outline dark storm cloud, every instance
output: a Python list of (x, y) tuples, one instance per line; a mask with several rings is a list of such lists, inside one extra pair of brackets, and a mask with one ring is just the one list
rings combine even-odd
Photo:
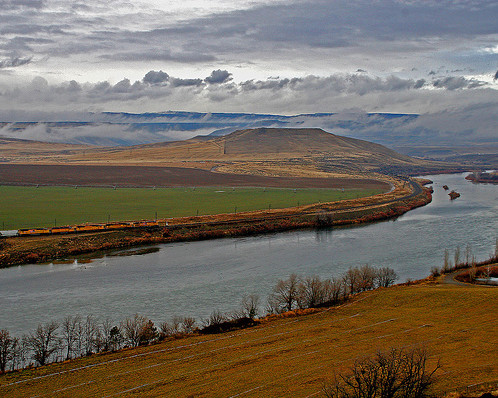
[(449, 90), (455, 90), (464, 88), (468, 88), (470, 89), (480, 87), (486, 85), (486, 83), (475, 79), (467, 79), (463, 77), (455, 77), (451, 76), (447, 77), (433, 81), (433, 86), (437, 88), (445, 88)]
[(225, 70), (223, 70), (217, 69), (219, 70), (213, 70), (209, 77), (205, 77), (205, 81), (210, 84), (219, 84), (224, 83), (230, 80), (232, 74)]
[(3, 10), (11, 10), (23, 8), (40, 9), (44, 6), (45, 1), (43, 0), (0, 0), (0, 9)]
[(153, 85), (158, 85), (167, 82), (169, 79), (169, 75), (161, 70), (160, 71), (156, 71), (150, 70), (144, 77), (142, 82), (147, 83)]
[[(498, 12), (498, 3), (494, 0), (423, 0), (404, 1), (394, 0), (373, 1), (322, 0), (275, 2), (242, 10), (209, 15), (205, 17), (179, 21), (171, 20), (165, 12), (137, 7), (123, 1), (100, 2), (94, 1), (69, 3), (29, 0), (0, 0), (0, 9), (10, 14), (2, 17), (2, 30), (11, 34), (28, 35), (32, 38), (48, 37), (58, 44), (40, 49), (44, 55), (65, 56), (87, 52), (92, 56), (110, 60), (131, 62), (158, 60), (188, 63), (215, 61), (235, 55), (254, 54), (266, 54), (270, 51), (296, 50), (301, 47), (319, 49), (357, 47), (373, 42), (383, 43), (386, 48), (398, 43), (397, 52), (409, 52), (433, 49), (438, 45), (424, 39), (435, 37), (442, 42), (459, 38), (470, 39), (475, 36), (497, 34), (496, 19)], [(130, 12), (122, 14), (115, 11), (124, 7)]]
[(344, 75), (340, 74), (326, 77), (310, 76), (303, 78), (281, 79), (274, 79), (262, 81), (249, 80), (240, 84), (241, 89), (246, 91), (265, 90), (275, 90), (288, 89), (297, 91), (320, 90), (327, 90), (331, 92), (364, 95), (371, 92), (386, 91), (384, 92), (399, 91), (413, 89), (421, 89), (424, 85), (425, 81), (421, 80), (415, 81), (411, 79), (403, 79), (394, 76), (390, 76), (384, 79), (377, 77), (369, 76), (362, 74), (348, 74)]
[(202, 85), (203, 81), (202, 79), (188, 79), (174, 78), (170, 78), (170, 83), (172, 87), (183, 87), (198, 86)]
[(420, 79), (416, 81), (413, 87), (416, 89), (422, 88), (425, 84), (426, 83), (425, 79)]
[(69, 29), (70, 27), (66, 25), (48, 25), (46, 26), (38, 24), (31, 24), (27, 23), (25, 24), (18, 24), (5, 26), (0, 28), (0, 33), (4, 35), (9, 34), (26, 35), (42, 33), (49, 34), (65, 34), (64, 28)]
[[(197, 36), (208, 38), (217, 37), (223, 45), (232, 37), (239, 43), (244, 41), (261, 43), (276, 42), (285, 48), (295, 42), (313, 47), (342, 47), (358, 45), (364, 39), (388, 42), (395, 40), (446, 36), (459, 37), (473, 35), (496, 34), (496, 16), (498, 12), (498, 3), (493, 0), (469, 1), (456, 2), (448, 0), (438, 1), (433, 0), (404, 2), (393, 0), (378, 2), (363, 0), (353, 2), (344, 0), (336, 1), (315, 0), (303, 2), (278, 3), (230, 13), (216, 15), (188, 22), (182, 26), (184, 35), (188, 35), (191, 27)], [(210, 40), (206, 40), (206, 44), (216, 47)], [(157, 30), (155, 34), (162, 35)]]
[(32, 61), (32, 57), (25, 58), (16, 57), (12, 58), (3, 60), (0, 60), (0, 69), (5, 68), (16, 67), (28, 64)]
[[(392, 104), (397, 104), (397, 99), (401, 98), (405, 101), (410, 97), (429, 98), (439, 92), (483, 91), (486, 83), (481, 81), (459, 77), (445, 77), (431, 83), (422, 80), (404, 79), (394, 76), (384, 78), (362, 74), (338, 74), (322, 77), (312, 75), (296, 78), (270, 78), (266, 80), (249, 80), (241, 83), (229, 82), (230, 72), (220, 73), (216, 72), (210, 75), (218, 84), (209, 83), (200, 78), (183, 78), (171, 76), (165, 72), (151, 70), (139, 81), (133, 82), (126, 77), (114, 84), (107, 81), (95, 83), (80, 83), (74, 80), (60, 84), (50, 84), (45, 78), (37, 77), (29, 85), (11, 90), (0, 88), (0, 105), (8, 98), (22, 104), (36, 103), (43, 104), (53, 103), (54, 105), (100, 103), (104, 104), (114, 101), (134, 101), (142, 98), (174, 100), (176, 95), (186, 104), (195, 101), (202, 103), (241, 101), (241, 103), (265, 103), (271, 99), (272, 103), (283, 106), (300, 102), (305, 106), (312, 106), (313, 103), (327, 101), (335, 102), (340, 99), (360, 100), (365, 96), (369, 102), (372, 96), (384, 96), (383, 101)], [(434, 87), (439, 90), (427, 90)]]

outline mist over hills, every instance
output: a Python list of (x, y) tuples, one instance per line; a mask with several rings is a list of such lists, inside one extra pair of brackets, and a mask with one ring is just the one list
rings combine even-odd
[(490, 134), (472, 131), (464, 125), (465, 131), (455, 132), (454, 123), (449, 114), (447, 127), (439, 126), (435, 121), (433, 116), (410, 114), (376, 113), (323, 113), (295, 115), (291, 116), (268, 114), (176, 112), (153, 113), (123, 113), (106, 112), (66, 115), (66, 119), (57, 119), (58, 115), (33, 115), (33, 120), (0, 120), (0, 136), (43, 141), (99, 145), (132, 145), (186, 139), (199, 135), (224, 135), (240, 129), (263, 127), (288, 127), (321, 128), (336, 134), (363, 139), (389, 146), (414, 145), (460, 145), (493, 141), (498, 142), (498, 138)]
[[(116, 112), (59, 114), (33, 114), (31, 120), (17, 121), (13, 115), (0, 123), (0, 137), (7, 137), (47, 142), (104, 146), (125, 146), (184, 140), (197, 136), (223, 136), (238, 130), (263, 127), (268, 128), (320, 128), (337, 135), (361, 139), (380, 144), (405, 154), (433, 159), (457, 160), (461, 158), (480, 161), (480, 157), (498, 154), (498, 134), (496, 134), (496, 121), (490, 120), (477, 122), (471, 117), (453, 113), (424, 115), (391, 113), (322, 113), (291, 115), (237, 113), (210, 113), (171, 111), (158, 113), (128, 113)], [(475, 129), (474, 125), (481, 125), (480, 130)]]
[(442, 170), (457, 171), (462, 169), (456, 164), (429, 161), (406, 156), (379, 144), (334, 134), (317, 128), (261, 128), (239, 130), (223, 136), (200, 136), (185, 140), (128, 146), (102, 147), (50, 143), (0, 138), (0, 161), (8, 163), (84, 165), (153, 166), (191, 168), (230, 173), (280, 176), (299, 175), (311, 175), (322, 176), (329, 173), (337, 175), (357, 175), (367, 173), (396, 174), (416, 174)]

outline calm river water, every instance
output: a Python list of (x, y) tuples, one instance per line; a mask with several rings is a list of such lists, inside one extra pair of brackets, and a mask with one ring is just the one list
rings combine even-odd
[[(396, 270), (400, 281), (425, 277), (433, 266), (441, 266), (446, 248), (452, 253), (458, 245), (463, 253), (468, 243), (479, 259), (485, 259), (493, 252), (498, 230), (498, 185), (471, 184), (461, 175), (427, 176), (434, 181), (433, 203), (411, 211), (398, 219), (359, 227), (317, 231), (307, 230), (252, 237), (160, 245), (156, 253), (120, 257), (106, 257), (95, 259), (90, 263), (27, 265), (0, 270), (0, 329), (7, 328), (12, 334), (17, 335), (33, 331), (39, 323), (54, 320), (60, 321), (67, 315), (93, 315), (102, 319), (110, 316), (116, 323), (136, 313), (149, 317), (155, 322), (169, 321), (174, 315), (192, 316), (199, 320), (208, 316), (213, 310), (230, 311), (237, 308), (243, 296), (247, 294), (258, 294), (264, 302), (276, 281), (293, 273), (304, 275), (318, 275), (324, 278), (340, 275), (349, 267), (368, 263), (373, 266), (389, 266)], [(461, 193), (461, 197), (452, 202), (441, 186), (445, 184)]]

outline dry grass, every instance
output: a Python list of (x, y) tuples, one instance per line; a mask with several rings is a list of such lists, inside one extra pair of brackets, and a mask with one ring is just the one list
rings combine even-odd
[(18, 142), (0, 142), (0, 162), (35, 164), (108, 165), (151, 166), (161, 166), (195, 168), (210, 170), (214, 168), (218, 170), (233, 173), (272, 176), (314, 176), (319, 177), (373, 175), (378, 168), (393, 167), (409, 170), (413, 168), (440, 169), (443, 165), (401, 155), (382, 146), (364, 141), (333, 135), (317, 129), (256, 129), (240, 131), (229, 135), (208, 140), (193, 139), (182, 141), (127, 147), (113, 147), (69, 146), (32, 142)]
[(213, 336), (196, 336), (118, 353), (91, 357), (0, 377), (0, 395), (12, 397), (39, 396), (72, 397), (120, 396), (155, 397), (162, 396), (229, 397), (233, 396), (298, 397), (318, 396), (324, 382), (331, 379), (334, 373), (346, 370), (355, 359), (393, 346), (398, 347), (421, 345), (429, 350), (431, 367), (439, 358), (443, 367), (438, 373), (435, 387), (439, 396), (477, 383), (498, 381), (498, 358), (493, 354), (496, 350), (496, 310), (498, 289), (483, 287), (432, 284), (402, 286), (365, 293), (357, 297), (354, 301), (339, 308), (315, 312), (304, 316), (273, 318), (254, 328)]

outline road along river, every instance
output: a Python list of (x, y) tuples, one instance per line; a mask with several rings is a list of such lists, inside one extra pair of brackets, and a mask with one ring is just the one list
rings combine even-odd
[[(236, 309), (244, 295), (257, 294), (261, 296), (262, 307), (276, 280), (287, 277), (292, 273), (309, 276), (318, 275), (324, 278), (338, 276), (350, 267), (368, 263), (373, 266), (389, 266), (396, 270), (401, 281), (426, 277), (433, 266), (441, 266), (445, 248), (452, 252), (459, 246), (463, 254), (468, 244), (479, 261), (487, 258), (494, 249), (495, 240), (498, 235), (498, 185), (473, 184), (465, 180), (463, 174), (428, 176), (434, 183), (433, 201), (429, 205), (410, 211), (396, 220), (350, 228), (296, 231), (261, 236), (159, 245), (157, 250), (144, 255), (107, 256), (85, 263), (26, 265), (0, 270), (0, 329), (7, 328), (14, 336), (33, 331), (39, 323), (51, 320), (61, 321), (67, 315), (93, 315), (102, 319), (110, 316), (116, 323), (136, 313), (149, 317), (155, 322), (169, 321), (174, 315), (193, 316), (199, 321), (214, 310), (231, 311)], [(461, 197), (451, 202), (443, 184), (461, 193)]]

